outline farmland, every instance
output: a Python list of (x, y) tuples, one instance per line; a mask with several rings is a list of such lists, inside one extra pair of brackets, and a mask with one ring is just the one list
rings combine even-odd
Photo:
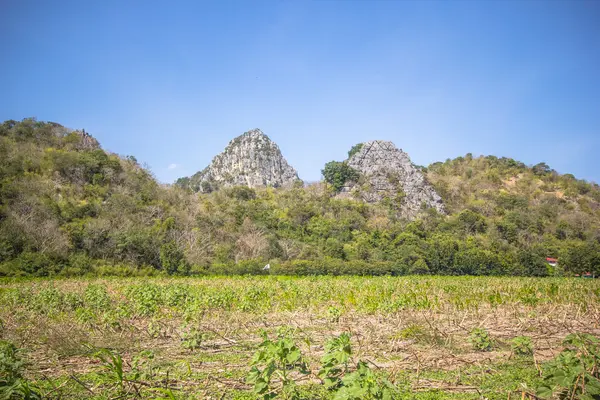
[[(30, 388), (45, 398), (175, 398), (250, 399), (272, 395), (282, 398), (361, 398), (472, 399), (505, 399), (533, 395), (541, 385), (545, 364), (563, 350), (563, 339), (574, 332), (600, 335), (600, 284), (595, 280), (556, 278), (473, 277), (267, 277), (135, 278), (36, 280), (4, 279), (0, 285), (0, 337), (5, 350), (10, 343), (17, 348), (15, 358), (25, 362), (18, 374), (23, 387)], [(353, 397), (350, 388), (353, 379), (372, 382), (373, 393)], [(267, 377), (269, 362), (284, 366)], [(285, 352), (283, 365), (268, 358)], [(346, 341), (343, 352), (335, 353), (336, 345)], [(332, 383), (329, 391), (322, 383)]]

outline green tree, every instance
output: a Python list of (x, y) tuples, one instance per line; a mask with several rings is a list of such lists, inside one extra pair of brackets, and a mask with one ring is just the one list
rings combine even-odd
[(359, 178), (359, 173), (354, 169), (344, 162), (331, 161), (326, 164), (324, 168), (321, 172), (326, 182), (330, 184), (335, 192), (340, 192), (346, 182), (351, 181), (356, 182)]
[(538, 255), (530, 251), (525, 250), (520, 253), (519, 258), (519, 263), (523, 266), (525, 271), (527, 275), (534, 276), (548, 276), (548, 267), (544, 257)]
[(465, 233), (470, 234), (481, 233), (485, 232), (487, 225), (485, 218), (480, 214), (468, 209), (461, 212), (458, 216), (458, 220), (459, 224)]
[(161, 246), (160, 251), (160, 259), (162, 268), (169, 274), (185, 274), (189, 273), (190, 267), (185, 258), (185, 256), (179, 248), (174, 241), (169, 241)]
[(355, 154), (359, 152), (362, 148), (364, 144), (363, 143), (359, 143), (355, 145), (348, 151), (348, 159), (349, 159)]

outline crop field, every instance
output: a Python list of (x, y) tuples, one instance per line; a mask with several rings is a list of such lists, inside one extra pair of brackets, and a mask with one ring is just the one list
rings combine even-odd
[[(263, 277), (135, 278), (40, 280), (4, 280), (0, 282), (0, 389), (25, 398), (98, 399), (154, 398), (159, 399), (253, 399), (257, 398), (308, 399), (508, 399), (564, 397), (592, 399), (596, 389), (600, 311), (600, 282), (589, 279), (492, 277)], [(580, 362), (589, 370), (569, 376), (565, 355), (576, 368)], [(562, 368), (567, 372), (559, 383), (552, 371)]]

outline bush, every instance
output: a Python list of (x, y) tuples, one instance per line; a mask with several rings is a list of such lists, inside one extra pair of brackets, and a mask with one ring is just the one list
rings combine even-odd
[(247, 260), (242, 260), (237, 263), (216, 263), (203, 270), (205, 274), (212, 275), (267, 275), (274, 269), (278, 269), (272, 265), (270, 269), (264, 269), (267, 263), (261, 259), (249, 259)]
[(252, 200), (256, 198), (256, 191), (253, 189), (249, 187), (243, 186), (236, 186), (228, 190), (228, 194), (232, 197), (238, 200), (245, 201)]
[(331, 275), (335, 276), (346, 275), (375, 276), (390, 275), (405, 275), (407, 271), (402, 265), (394, 262), (386, 261), (375, 261), (353, 260), (347, 261), (327, 257), (317, 260), (293, 260), (284, 262), (271, 268), (271, 274), (304, 276), (313, 275)]
[(57, 261), (42, 253), (36, 252), (25, 252), (20, 254), (17, 258), (6, 263), (6, 270), (8, 275), (22, 275), (43, 276), (47, 276), (55, 274), (61, 269)]
[(501, 262), (496, 254), (488, 250), (477, 248), (471, 248), (462, 250), (456, 253), (455, 262), (453, 269), (454, 272), (459, 275), (463, 274), (470, 275), (493, 275), (500, 274), (502, 270)]
[(485, 232), (487, 225), (485, 219), (482, 215), (471, 210), (468, 209), (461, 212), (458, 216), (458, 221), (464, 232), (468, 234), (481, 233)]

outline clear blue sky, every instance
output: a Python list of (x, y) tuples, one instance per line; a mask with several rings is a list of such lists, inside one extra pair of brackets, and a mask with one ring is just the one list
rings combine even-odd
[(424, 165), (466, 154), (508, 156), (532, 165), (543, 160), (558, 171), (600, 183), (600, 1), (343, 1), (91, 1), (0, 0), (0, 120), (19, 119), (31, 116), (91, 132), (110, 151), (125, 155), (131, 154), (149, 165), (159, 180), (168, 182), (201, 169), (235, 136), (258, 127), (278, 143), (286, 157), (304, 180), (318, 180), (325, 161), (344, 158), (352, 144), (372, 139), (388, 139), (409, 153), (415, 163)]

